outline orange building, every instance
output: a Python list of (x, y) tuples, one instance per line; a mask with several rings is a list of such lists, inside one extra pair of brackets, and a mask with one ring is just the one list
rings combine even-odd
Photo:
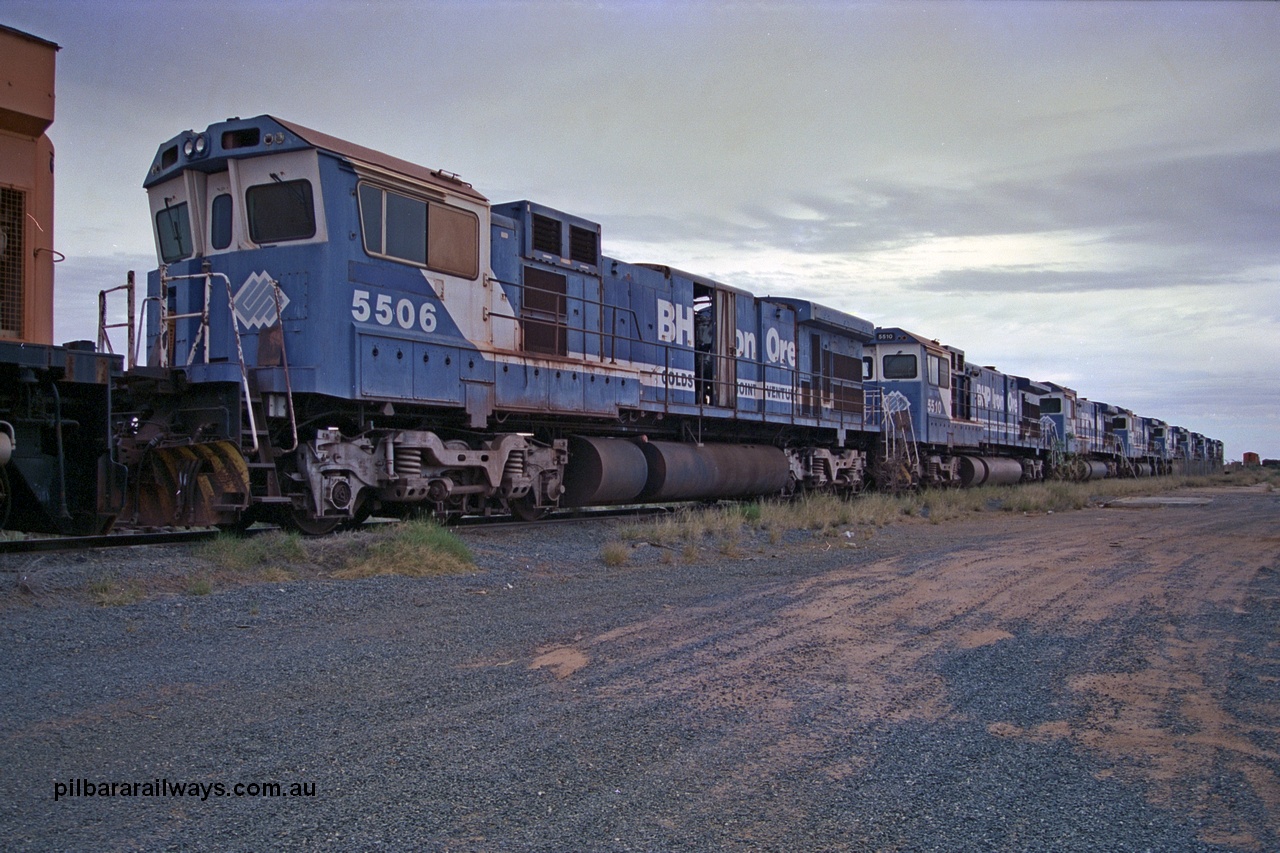
[(51, 345), (53, 334), (53, 269), (54, 147), (45, 132), (54, 119), (55, 56), (59, 45), (0, 24), (0, 339)]

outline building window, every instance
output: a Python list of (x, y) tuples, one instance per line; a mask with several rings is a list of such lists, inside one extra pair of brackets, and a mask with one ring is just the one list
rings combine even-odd
[(303, 179), (251, 186), (246, 192), (246, 205), (249, 223), (250, 239), (257, 244), (266, 244), (312, 238), (316, 232), (316, 221), (311, 182)]
[(884, 356), (882, 363), (883, 371), (883, 379), (888, 380), (903, 380), (916, 379), (918, 375), (917, 370), (917, 357), (913, 354), (893, 354)]
[(415, 198), (367, 184), (361, 184), (359, 191), (359, 202), (364, 244), (366, 253), (474, 280), (479, 275), (479, 220), (474, 213), (434, 202)]

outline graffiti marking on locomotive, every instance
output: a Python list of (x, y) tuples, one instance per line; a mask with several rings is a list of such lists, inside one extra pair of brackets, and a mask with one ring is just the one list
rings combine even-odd
[(658, 318), (658, 340), (665, 343), (677, 343), (691, 347), (694, 343), (694, 311), (692, 306), (677, 305), (660, 298), (657, 300)]
[[(234, 300), (236, 317), (243, 326), (250, 329), (274, 325), (278, 318), (272, 278), (266, 271), (252, 273), (243, 283), (235, 295)], [(290, 301), (288, 296), (281, 290), (280, 294), (279, 309), (281, 313)]]
[(370, 299), (371, 295), (367, 290), (353, 290), (352, 315), (357, 322), (368, 322), (372, 320), (383, 326), (390, 326), (394, 323), (404, 330), (412, 329), (415, 324), (424, 332), (433, 332), (437, 325), (435, 306), (426, 302), (419, 304), (405, 296), (395, 300), (389, 294), (378, 294), (371, 304)]

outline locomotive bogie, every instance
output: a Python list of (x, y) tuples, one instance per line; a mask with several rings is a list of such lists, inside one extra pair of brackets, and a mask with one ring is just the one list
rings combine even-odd
[(314, 518), (350, 519), (358, 517), (368, 500), (379, 508), (390, 509), (398, 505), (422, 504), (447, 512), (492, 503), (495, 509), (521, 501), (539, 508), (556, 506), (563, 491), (563, 474), (567, 453), (563, 439), (548, 446), (520, 434), (498, 434), (475, 448), (460, 440), (445, 441), (431, 431), (411, 430), (379, 431), (346, 439), (339, 430), (324, 429), (298, 449), (298, 467), (305, 489), (299, 493), (295, 509)]
[(808, 491), (831, 489), (843, 494), (849, 495), (861, 491), (866, 482), (867, 453), (854, 449), (834, 450), (817, 447), (809, 447), (798, 450), (790, 450), (788, 454), (791, 462), (792, 477), (798, 488)]

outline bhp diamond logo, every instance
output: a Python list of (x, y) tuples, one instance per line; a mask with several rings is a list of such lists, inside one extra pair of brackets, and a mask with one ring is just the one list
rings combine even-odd
[[(265, 271), (255, 273), (248, 277), (235, 295), (234, 302), (237, 319), (245, 327), (251, 329), (272, 325), (278, 320), (274, 291), (271, 278)], [(281, 312), (288, 305), (290, 300), (282, 290), (280, 296), (280, 308)]]

